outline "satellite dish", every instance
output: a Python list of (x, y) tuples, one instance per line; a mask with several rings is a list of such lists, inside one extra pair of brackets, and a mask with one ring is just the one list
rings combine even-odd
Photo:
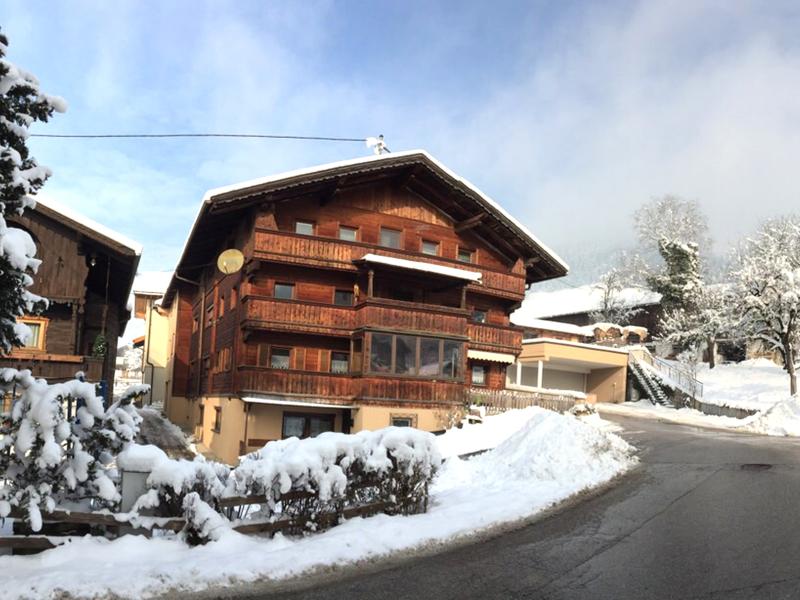
[(217, 260), (217, 265), (219, 270), (226, 275), (229, 275), (237, 272), (242, 268), (244, 261), (244, 256), (240, 250), (236, 249), (227, 249), (220, 254)]

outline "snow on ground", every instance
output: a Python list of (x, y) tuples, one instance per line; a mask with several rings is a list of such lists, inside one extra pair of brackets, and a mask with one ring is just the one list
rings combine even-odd
[[(244, 536), (228, 529), (219, 540), (193, 549), (175, 539), (126, 536), (113, 541), (87, 537), (35, 556), (0, 557), (0, 572), (4, 573), (4, 598), (44, 597), (63, 592), (85, 597), (100, 596), (112, 591), (119, 597), (138, 597), (161, 594), (175, 588), (190, 590), (261, 579), (281, 579), (311, 570), (385, 556), (394, 552), (416, 549), (470, 535), (498, 525), (532, 517), (552, 505), (586, 489), (602, 484), (634, 466), (633, 448), (622, 439), (569, 415), (562, 415), (538, 407), (509, 412), (490, 426), (493, 433), (474, 435), (483, 438), (481, 445), (508, 435), (495, 449), (466, 461), (453, 456), (446, 460), (433, 484), (429, 513), (410, 516), (378, 516), (354, 519), (323, 533), (302, 538)], [(455, 452), (470, 445), (460, 435), (446, 434), (444, 446)], [(520, 424), (512, 433), (511, 420)]]
[(755, 416), (744, 419), (739, 419), (731, 417), (707, 415), (697, 410), (688, 408), (676, 409), (660, 405), (655, 405), (646, 399), (635, 402), (626, 402), (618, 404), (604, 403), (599, 403), (595, 406), (600, 414), (617, 414), (636, 417), (649, 418), (682, 424), (723, 429), (732, 429), (739, 428), (753, 421)]
[(758, 410), (764, 410), (787, 398), (789, 387), (789, 379), (787, 373), (779, 366), (767, 359), (761, 358), (735, 363), (718, 365), (712, 370), (704, 363), (698, 370), (697, 378), (704, 384), (703, 402), (712, 404)]

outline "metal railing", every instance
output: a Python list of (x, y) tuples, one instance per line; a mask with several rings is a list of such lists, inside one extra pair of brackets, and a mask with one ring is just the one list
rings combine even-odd
[(631, 355), (634, 359), (648, 364), (667, 379), (667, 383), (672, 383), (679, 389), (693, 398), (702, 398), (704, 390), (702, 382), (695, 378), (692, 374), (670, 362), (655, 356), (648, 350), (643, 347), (630, 350)]

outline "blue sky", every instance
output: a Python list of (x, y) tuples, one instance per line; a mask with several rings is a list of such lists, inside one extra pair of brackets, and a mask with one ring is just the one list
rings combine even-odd
[[(794, 2), (408, 2), (223, 2), (219, 1), (49, 2), (6, 0), (0, 8), (0, 22), (10, 41), (9, 59), (36, 74), (47, 92), (65, 97), (70, 110), (35, 131), (53, 133), (134, 132), (243, 132), (366, 137), (383, 132), (392, 150), (425, 148), (500, 202), (581, 271), (630, 239), (630, 212), (651, 197), (672, 193), (699, 200), (709, 216), (719, 251), (771, 215), (800, 209), (797, 161), (800, 149), (800, 10)], [(143, 269), (172, 269), (205, 189), (295, 168), (368, 154), (363, 144), (222, 140), (33, 140), (31, 146), (38, 159), (55, 171), (44, 192), (144, 244)]]

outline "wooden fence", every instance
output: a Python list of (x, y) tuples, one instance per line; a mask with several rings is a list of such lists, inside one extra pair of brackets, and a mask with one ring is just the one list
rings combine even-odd
[(506, 389), (497, 390), (493, 389), (471, 388), (469, 392), (471, 404), (485, 406), (488, 414), (497, 414), (513, 409), (520, 409), (532, 406), (537, 406), (561, 413), (566, 412), (583, 400), (571, 395), (543, 392), (535, 392)]

